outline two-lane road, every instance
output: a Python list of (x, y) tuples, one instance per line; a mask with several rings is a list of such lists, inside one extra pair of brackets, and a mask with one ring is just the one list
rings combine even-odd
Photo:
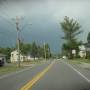
[(40, 72), (50, 64), (50, 62), (46, 62), (46, 63), (38, 65), (35, 66), (29, 69), (19, 73), (16, 73), (12, 75), (8, 75), (8, 76), (4, 78), (0, 78), (0, 90), (21, 90), (19, 89), (29, 81), (36, 75)]
[(30, 90), (90, 90), (90, 83), (88, 83), (88, 81), (76, 72), (66, 64), (60, 61), (56, 61), (50, 70), (46, 73), (44, 77), (39, 80)]
[(18, 74), (14, 75), (10, 77), (5, 78), (0, 80), (0, 90), (28, 90), (26, 89), (31, 90), (90, 90), (90, 82), (81, 75), (74, 70), (65, 63), (61, 61), (55, 61), (50, 64), (50, 62), (43, 64), (37, 66), (31, 69)]

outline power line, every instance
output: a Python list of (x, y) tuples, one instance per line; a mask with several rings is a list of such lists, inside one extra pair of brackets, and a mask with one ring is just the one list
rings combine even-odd
[[(8, 10), (8, 6), (7, 8), (5, 4), (4, 6), (4, 2), (1, 7), (0, 5), (0, 9), (4, 9), (2, 10), (0, 10), (0, 13), (3, 15), (0, 15), (0, 18), (1, 16), (4, 20), (5, 18), (5, 21), (9, 22), (7, 23), (14, 25), (11, 23), (13, 23), (11, 19), (9, 19), (9, 20), (7, 19), (11, 17), (5, 12)], [(7, 0), (4, 1), (7, 3), (8, 3)], [(2, 6), (3, 6), (3, 7), (2, 8)], [(5, 9), (6, 9), (6, 10), (5, 11)], [(4, 11), (3, 12), (3, 10), (4, 10)], [(5, 16), (5, 17), (4, 18), (4, 16)]]

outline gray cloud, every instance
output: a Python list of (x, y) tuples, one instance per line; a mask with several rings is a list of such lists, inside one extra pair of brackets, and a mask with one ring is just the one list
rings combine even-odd
[[(50, 33), (52, 32), (47, 29), (52, 29), (53, 35), (57, 35), (55, 37), (55, 39), (60, 38), (58, 34), (59, 32), (60, 34), (61, 36), (62, 34), (62, 30), (58, 30), (60, 29), (59, 22), (61, 22), (63, 20), (64, 16), (68, 16), (72, 18), (73, 18), (79, 22), (82, 26), (83, 32), (84, 30), (83, 34), (80, 35), (81, 38), (82, 36), (81, 40), (86, 41), (86, 39), (87, 35), (90, 30), (89, 27), (90, 29), (90, 19), (89, 21), (90, 14), (89, 9), (90, 11), (90, 0), (5, 0), (7, 1), (0, 0), (0, 16), (4, 17), (5, 19), (3, 20), (8, 19), (8, 20), (5, 21), (7, 21), (11, 19), (11, 18), (15, 18), (16, 16), (23, 17), (24, 17), (26, 20), (27, 18), (26, 23), (31, 22), (33, 23), (32, 28), (34, 32), (37, 30), (37, 32), (45, 34), (43, 33)], [(3, 19), (1, 19), (0, 22), (1, 25), (2, 23)], [(1, 28), (2, 26), (2, 25), (0, 26)], [(14, 27), (12, 26), (11, 26), (12, 28)], [(52, 39), (51, 41), (53, 42)], [(30, 30), (29, 32), (31, 32)], [(58, 33), (55, 33), (56, 32)], [(85, 37), (82, 37), (83, 36)], [(57, 41), (58, 43), (58, 40)]]

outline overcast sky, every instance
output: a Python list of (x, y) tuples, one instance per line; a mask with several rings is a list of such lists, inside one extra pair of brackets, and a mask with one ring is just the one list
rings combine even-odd
[[(78, 21), (81, 25), (82, 26), (83, 34), (80, 35), (81, 39), (81, 40), (86, 41), (86, 39), (87, 35), (90, 30), (90, 18), (89, 20), (90, 16), (90, 0), (9, 0), (3, 1), (5, 0), (0, 0), (0, 17), (1, 15), (0, 22), (0, 27), (5, 29), (2, 24), (5, 23), (7, 23), (6, 25), (8, 26), (8, 19), (11, 23), (13, 21), (10, 19), (17, 17), (15, 16), (23, 17), (24, 19), (22, 24), (28, 23), (32, 23), (32, 28), (34, 32), (32, 33), (39, 32), (44, 33), (48, 34), (48, 38), (51, 32), (52, 34), (54, 36), (52, 37), (58, 39), (56, 40), (58, 43), (59, 37), (60, 39), (59, 35), (62, 35), (62, 30), (60, 30), (59, 22), (61, 22), (63, 20), (64, 16), (69, 16), (67, 17), (73, 18)], [(11, 26), (11, 28), (9, 24), (10, 31), (13, 26)], [(32, 31), (28, 31), (26, 32), (30, 32)], [(44, 34), (41, 36), (43, 37)], [(36, 36), (37, 34), (37, 33), (35, 34)], [(50, 41), (52, 39), (51, 37)], [(53, 44), (53, 39), (52, 42)], [(58, 45), (59, 47), (59, 42)], [(36, 30), (37, 28), (37, 32)], [(40, 33), (38, 34), (39, 35)], [(47, 35), (46, 36), (47, 38)], [(47, 42), (47, 39), (46, 40)]]

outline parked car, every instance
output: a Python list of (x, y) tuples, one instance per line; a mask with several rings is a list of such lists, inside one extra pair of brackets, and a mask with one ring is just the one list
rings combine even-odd
[(67, 56), (62, 56), (62, 59), (67, 59)]
[(0, 66), (3, 66), (4, 64), (4, 59), (2, 58), (0, 58)]

